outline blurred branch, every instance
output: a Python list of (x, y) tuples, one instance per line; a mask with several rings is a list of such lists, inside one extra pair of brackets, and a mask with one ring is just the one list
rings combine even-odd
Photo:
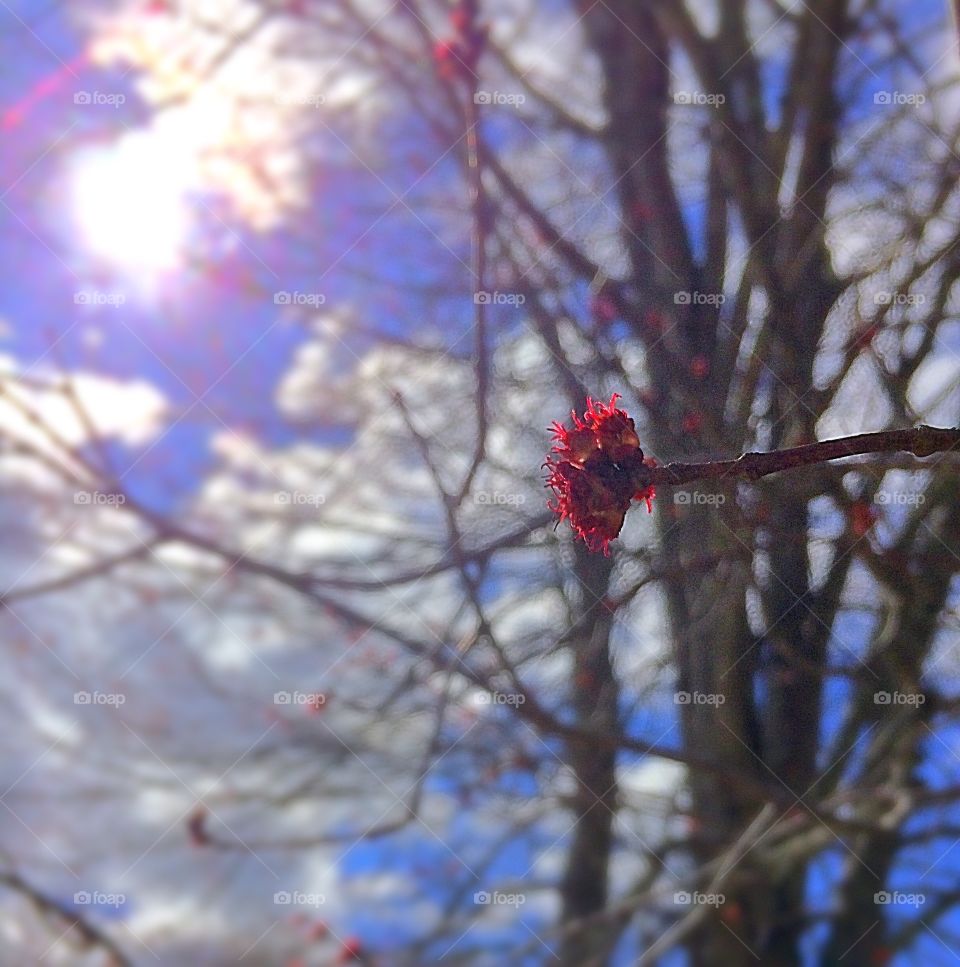
[(484, 458), (488, 425), (488, 403), (490, 362), (487, 335), (487, 302), (479, 296), (484, 292), (487, 260), (486, 247), (491, 221), (491, 215), (483, 184), (483, 172), (479, 149), (480, 112), (476, 97), (477, 77), (474, 67), (485, 43), (485, 36), (478, 23), (478, 0), (466, 0), (461, 7), (466, 22), (463, 31), (468, 55), (467, 69), (461, 73), (466, 79), (464, 103), (471, 211), (473, 222), (472, 246), (474, 289), (474, 323), (476, 387), (477, 439), (472, 460), (458, 494), (458, 500), (462, 501), (468, 492)]
[(17, 873), (11, 872), (0, 873), (0, 882), (25, 897), (43, 914), (51, 914), (67, 923), (68, 927), (78, 932), (84, 944), (91, 946), (99, 946), (111, 956), (111, 967), (128, 967), (132, 963), (120, 950), (109, 936), (89, 921), (80, 917), (73, 908), (49, 896), (30, 884)]

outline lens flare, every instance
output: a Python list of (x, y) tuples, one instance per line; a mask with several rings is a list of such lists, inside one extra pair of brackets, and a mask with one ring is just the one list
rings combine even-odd
[(190, 166), (175, 146), (149, 132), (131, 132), (111, 145), (87, 149), (75, 158), (70, 176), (73, 217), (84, 246), (89, 253), (113, 267), (148, 284), (158, 276), (182, 266), (190, 221), (189, 194), (192, 182)]

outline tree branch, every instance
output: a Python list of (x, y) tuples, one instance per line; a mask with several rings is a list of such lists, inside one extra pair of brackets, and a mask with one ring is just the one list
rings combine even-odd
[(768, 475), (803, 466), (818, 464), (855, 455), (907, 451), (918, 457), (926, 457), (936, 453), (953, 451), (960, 446), (960, 428), (943, 428), (921, 425), (914, 428), (867, 433), (767, 452), (748, 452), (732, 460), (697, 463), (671, 463), (657, 467), (642, 467), (633, 475), (639, 489), (646, 486), (678, 485), (700, 480), (729, 478), (755, 480)]

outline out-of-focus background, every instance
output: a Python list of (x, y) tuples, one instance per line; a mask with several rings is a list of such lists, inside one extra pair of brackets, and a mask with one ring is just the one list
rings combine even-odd
[(0, 5), (0, 624), (0, 965), (652, 965), (951, 964), (960, 961), (960, 731), (958, 727), (959, 460), (869, 456), (746, 482), (662, 490), (651, 514), (635, 506), (609, 557), (591, 553), (547, 510), (543, 468), (553, 420), (620, 392), (646, 453), (659, 461), (722, 458), (880, 428), (958, 424), (959, 52), (947, 4), (930, 0), (598, 0), (205, 0), (201, 2), (8, 0)]

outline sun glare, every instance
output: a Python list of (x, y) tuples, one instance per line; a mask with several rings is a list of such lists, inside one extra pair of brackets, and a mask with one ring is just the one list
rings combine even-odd
[(87, 149), (75, 158), (71, 175), (71, 195), (74, 221), (84, 248), (91, 254), (148, 286), (157, 276), (176, 269), (182, 264), (190, 221), (188, 194), (192, 186), (190, 168), (183, 156), (153, 133), (131, 132), (111, 145)]

